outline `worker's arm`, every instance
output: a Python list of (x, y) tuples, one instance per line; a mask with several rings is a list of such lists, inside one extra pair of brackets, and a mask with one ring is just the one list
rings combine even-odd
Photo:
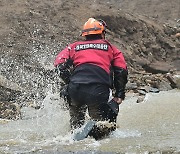
[(114, 67), (114, 84), (115, 92), (115, 96), (114, 100), (118, 103), (120, 104), (125, 97), (125, 88), (127, 81), (128, 72), (127, 69), (120, 68), (118, 67)]
[(69, 82), (69, 81), (72, 71), (73, 62), (71, 58), (70, 57), (70, 47), (67, 47), (59, 53), (56, 58), (54, 62), (55, 70), (61, 78), (65, 83), (66, 84), (70, 83)]
[(125, 97), (125, 87), (127, 82), (128, 72), (125, 60), (123, 55), (122, 52), (115, 47), (113, 45), (112, 49), (113, 47), (113, 56), (114, 58), (112, 63), (114, 75), (114, 81), (113, 85), (114, 83), (115, 92), (115, 96), (114, 100), (118, 103), (120, 104)]

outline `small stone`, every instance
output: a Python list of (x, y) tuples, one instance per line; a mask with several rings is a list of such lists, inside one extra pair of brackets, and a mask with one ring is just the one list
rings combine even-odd
[(142, 86), (144, 87), (140, 87), (137, 89), (142, 90), (148, 93), (150, 90), (150, 86)]
[(136, 102), (136, 103), (140, 103), (144, 101), (145, 95), (143, 96), (139, 96)]
[(138, 93), (141, 95), (146, 95), (146, 91), (142, 90), (138, 90)]
[(151, 86), (150, 91), (150, 92), (155, 93), (159, 93), (159, 89), (157, 88), (152, 88)]

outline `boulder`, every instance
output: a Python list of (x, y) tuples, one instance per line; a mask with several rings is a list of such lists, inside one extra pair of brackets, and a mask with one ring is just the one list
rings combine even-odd
[(143, 67), (145, 71), (151, 73), (155, 74), (160, 73), (164, 74), (170, 72), (170, 71), (173, 67), (169, 64), (167, 62), (163, 62), (157, 61), (159, 62), (156, 62), (149, 64), (144, 65)]

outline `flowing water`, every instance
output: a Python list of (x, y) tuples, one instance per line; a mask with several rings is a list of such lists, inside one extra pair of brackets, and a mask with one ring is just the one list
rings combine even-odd
[(73, 153), (145, 153), (180, 153), (180, 91), (176, 90), (157, 93), (150, 93), (146, 95), (144, 102), (140, 103), (136, 103), (137, 97), (135, 96), (127, 97), (126, 99), (120, 107), (120, 112), (118, 118), (118, 129), (112, 133), (110, 137), (97, 141), (91, 138), (88, 138), (81, 141), (74, 141), (73, 136), (70, 132), (69, 123), (68, 124), (69, 116), (68, 111), (62, 107), (63, 102), (58, 99), (58, 95), (49, 93), (43, 102), (43, 106), (41, 109), (37, 110), (33, 108), (22, 108), (22, 120), (12, 121), (0, 120), (0, 153)]

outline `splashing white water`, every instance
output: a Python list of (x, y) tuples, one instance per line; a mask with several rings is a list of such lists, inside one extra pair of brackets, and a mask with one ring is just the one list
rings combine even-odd
[(0, 152), (13, 153), (37, 152), (44, 151), (58, 152), (58, 148), (65, 152), (68, 151), (87, 151), (91, 153), (98, 151), (111, 152), (140, 153), (144, 153), (150, 151), (168, 151), (166, 150), (177, 151), (180, 149), (180, 121), (179, 123), (180, 115), (180, 91), (176, 90), (171, 90), (173, 91), (161, 92), (158, 94), (147, 94), (144, 102), (138, 104), (136, 103), (137, 97), (131, 97), (126, 99), (120, 107), (120, 112), (118, 118), (118, 122), (119, 128), (111, 134), (108, 138), (98, 141), (90, 138), (80, 141), (74, 141), (69, 126), (69, 112), (63, 108), (63, 102), (59, 98), (58, 94), (53, 94), (49, 92), (42, 103), (43, 107), (38, 110), (29, 107), (22, 109), (22, 120), (14, 121), (0, 121)]

